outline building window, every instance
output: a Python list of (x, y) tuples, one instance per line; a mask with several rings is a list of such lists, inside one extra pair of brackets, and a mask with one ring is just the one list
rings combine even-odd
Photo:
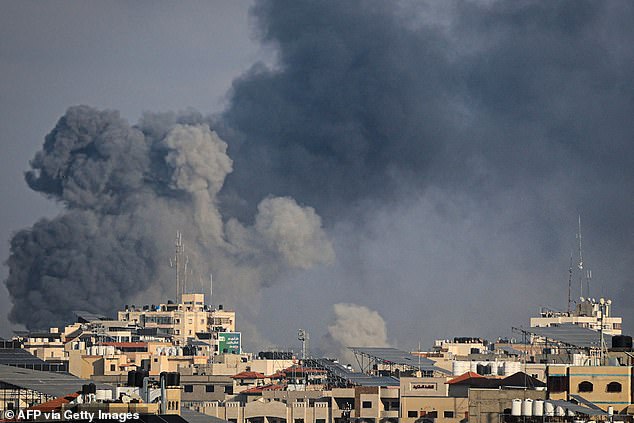
[(184, 385), (184, 392), (189, 392), (189, 393), (193, 392), (193, 385)]
[(294, 419), (294, 423), (304, 423), (304, 419)]
[(446, 418), (454, 418), (454, 412), (452, 411), (444, 411), (443, 415), (445, 419)]
[(372, 408), (372, 402), (370, 401), (363, 401), (362, 404), (362, 408)]
[(612, 382), (607, 385), (607, 392), (614, 393), (622, 392), (622, 385), (618, 382)]
[(408, 418), (417, 418), (418, 416), (418, 412), (415, 410), (408, 410), (407, 414)]
[(232, 395), (233, 393), (233, 386), (229, 385), (225, 385), (227, 386), (224, 386), (224, 393), (227, 394)]
[(578, 392), (592, 392), (593, 390), (593, 385), (592, 383), (587, 381), (582, 381), (584, 382), (579, 383), (578, 388)]
[(115, 364), (111, 364), (110, 367), (110, 371), (114, 371), (116, 370), (116, 366)]
[(315, 419), (315, 423), (326, 423), (326, 419)]
[(214, 386), (212, 385), (206, 385), (206, 392), (214, 392)]
[(438, 416), (438, 412), (436, 411), (431, 411), (427, 413), (426, 416), (427, 417), (431, 419), (439, 417)]

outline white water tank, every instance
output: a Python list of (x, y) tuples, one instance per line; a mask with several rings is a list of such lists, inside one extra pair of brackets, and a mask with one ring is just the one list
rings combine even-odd
[(504, 369), (504, 376), (509, 376), (521, 371), (521, 363), (519, 362), (505, 362)]
[(470, 371), (470, 363), (465, 361), (453, 361), (452, 364), (452, 372), (454, 376), (459, 376)]
[(547, 416), (554, 416), (555, 414), (555, 408), (553, 403), (546, 401), (544, 404), (544, 415)]
[(512, 403), (511, 414), (513, 416), (521, 416), (522, 403), (522, 399), (513, 399)]
[(112, 400), (112, 391), (107, 389), (98, 389), (100, 390), (96, 390), (96, 400), (99, 401), (105, 401)]
[(535, 400), (533, 403), (533, 415), (536, 416), (543, 416), (544, 414), (544, 401), (542, 400)]
[(491, 371), (491, 375), (494, 376), (498, 376), (500, 371), (500, 363), (496, 362), (491, 362), (490, 365)]
[(563, 407), (559, 406), (557, 406), (555, 411), (555, 415), (559, 417), (562, 417), (566, 415), (565, 410)]
[(522, 404), (522, 416), (532, 416), (533, 399), (524, 399), (523, 403)]
[(608, 415), (611, 416), (614, 414), (614, 407), (612, 406), (608, 406)]

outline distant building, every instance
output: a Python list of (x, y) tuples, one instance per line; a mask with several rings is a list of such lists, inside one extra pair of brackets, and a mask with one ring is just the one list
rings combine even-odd
[(224, 310), (221, 304), (216, 309), (204, 302), (204, 294), (183, 294), (181, 303), (177, 304), (171, 303), (139, 307), (133, 306), (127, 307), (122, 311), (118, 312), (118, 321), (131, 322), (143, 328), (157, 328), (172, 336), (175, 345), (186, 345), (188, 339), (195, 339), (197, 333), (235, 333), (235, 311)]
[(607, 335), (622, 335), (622, 317), (611, 316), (611, 300), (597, 300), (593, 298), (582, 298), (576, 306), (574, 310), (570, 312), (564, 312), (542, 309), (539, 317), (532, 317), (530, 320), (530, 327), (549, 327), (567, 323), (571, 323), (586, 328), (597, 331), (603, 328), (603, 332)]

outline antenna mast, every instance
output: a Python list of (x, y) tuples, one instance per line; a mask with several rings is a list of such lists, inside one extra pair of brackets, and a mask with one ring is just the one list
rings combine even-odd
[[(580, 214), (578, 217), (578, 231), (577, 235), (578, 243), (578, 268), (580, 272), (579, 281), (580, 279), (580, 294), (583, 298), (583, 268), (582, 245), (581, 223)], [(589, 297), (589, 291), (588, 294)]]
[(571, 311), (571, 285), (572, 281), (573, 265), (573, 254), (571, 250), (570, 259), (569, 271), (568, 290), (568, 299), (567, 312), (570, 317)]
[[(170, 260), (170, 267), (175, 268), (176, 278), (176, 302), (179, 303), (181, 302), (180, 295), (184, 288), (181, 284), (180, 271), (180, 265), (182, 261), (182, 257), (184, 252), (184, 247), (182, 241), (182, 233), (179, 231), (176, 232), (175, 247), (175, 252), (174, 261)], [(187, 261), (184, 265), (187, 266)]]
[(209, 276), (210, 278), (210, 294), (209, 301), (210, 307), (212, 304), (213, 286), (213, 277), (211, 272)]

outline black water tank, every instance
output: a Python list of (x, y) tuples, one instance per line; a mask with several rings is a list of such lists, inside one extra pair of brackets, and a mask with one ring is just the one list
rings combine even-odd
[(180, 374), (177, 372), (171, 372), (168, 377), (169, 385), (170, 386), (179, 386), (180, 384)]
[(623, 349), (632, 350), (633, 345), (632, 340), (632, 336), (622, 335), (616, 335), (612, 337), (612, 348), (618, 348)]
[(148, 376), (148, 372), (143, 370), (139, 370), (136, 372), (135, 381), (135, 385), (133, 386), (139, 387), (143, 387), (143, 379)]
[(165, 385), (166, 387), (170, 387), (179, 386), (180, 384), (180, 374), (177, 372), (162, 372), (160, 375), (161, 379), (165, 379)]
[(134, 371), (130, 371), (128, 372), (127, 385), (129, 387), (133, 387), (135, 386), (136, 374), (138, 372)]
[(221, 303), (218, 307), (219, 310), (223, 310), (223, 306)]

